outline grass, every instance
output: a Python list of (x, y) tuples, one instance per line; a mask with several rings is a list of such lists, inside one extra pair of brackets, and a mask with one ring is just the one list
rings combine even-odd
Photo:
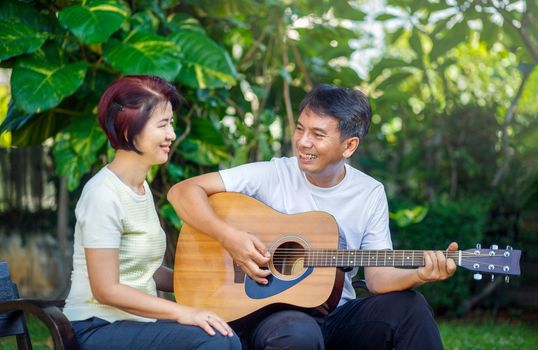
[(446, 350), (495, 350), (538, 349), (538, 335), (536, 332), (536, 325), (503, 320), (503, 321), (486, 320), (484, 321), (447, 321), (439, 322), (439, 326), (440, 330)]
[[(516, 322), (508, 320), (496, 321), (492, 319), (474, 320), (440, 321), (439, 326), (440, 330), (446, 350), (503, 350), (538, 349), (538, 337), (535, 324)], [(53, 345), (46, 326), (40, 322), (37, 318), (29, 317), (28, 325), (30, 332), (33, 345), (35, 350), (52, 349)], [(14, 337), (0, 338), (0, 350), (16, 349), (16, 342)]]

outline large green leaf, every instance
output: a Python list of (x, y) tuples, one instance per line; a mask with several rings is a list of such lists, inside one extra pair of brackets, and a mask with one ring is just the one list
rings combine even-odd
[(12, 138), (11, 144), (14, 146), (25, 146), (38, 145), (50, 137), (55, 135), (66, 126), (70, 116), (60, 113), (54, 113), (51, 109), (50, 111), (33, 116), (26, 124), (11, 132)]
[(173, 36), (174, 41), (182, 48), (184, 66), (181, 71), (176, 80), (181, 83), (196, 88), (215, 88), (235, 84), (237, 74), (229, 56), (225, 50), (204, 34), (199, 32), (186, 30), (177, 32)]
[(180, 49), (175, 42), (154, 34), (138, 32), (134, 32), (121, 42), (114, 39), (109, 40), (104, 46), (104, 52), (103, 56), (106, 62), (123, 72), (125, 74), (147, 74), (159, 76), (169, 81), (173, 80), (178, 74), (181, 68), (181, 60)]
[(6, 20), (16, 18), (29, 27), (39, 32), (43, 32), (49, 30), (48, 24), (34, 7), (21, 1), (13, 0), (4, 0), (0, 2), (0, 20)]
[(30, 53), (36, 51), (45, 41), (47, 37), (47, 33), (40, 33), (22, 22), (17, 18), (12, 18), (5, 20), (0, 20), (0, 60), (4, 60), (8, 58), (20, 55), (26, 53)]
[(130, 14), (129, 8), (121, 1), (111, 0), (93, 0), (82, 4), (64, 8), (59, 14), (59, 20), (62, 25), (70, 30), (81, 40), (86, 43), (91, 44), (101, 43), (105, 41), (116, 31), (120, 28), (123, 22)]
[(95, 117), (83, 117), (78, 119), (57, 136), (53, 152), (56, 165), (56, 171), (58, 175), (67, 176), (67, 188), (71, 191), (75, 189), (79, 186), (81, 177), (89, 172), (97, 160), (98, 151), (106, 144), (106, 137), (98, 125)]
[(73, 63), (66, 63), (59, 52), (57, 47), (47, 47), (39, 50), (30, 56), (18, 60), (14, 67), (11, 80), (13, 95), (13, 99), (17, 107), (29, 113), (44, 111), (54, 107), (60, 103), (62, 99), (74, 93), (82, 83), (84, 79), (87, 67), (85, 61), (80, 61)]

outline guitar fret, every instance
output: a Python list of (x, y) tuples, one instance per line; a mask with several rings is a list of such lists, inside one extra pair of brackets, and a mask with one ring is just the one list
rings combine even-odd
[[(303, 253), (305, 260), (305, 266), (344, 267), (390, 266), (413, 267), (424, 266), (424, 251), (418, 250), (363, 250), (353, 249), (349, 250), (341, 249), (305, 249)], [(459, 252), (443, 252), (447, 258), (458, 259)]]

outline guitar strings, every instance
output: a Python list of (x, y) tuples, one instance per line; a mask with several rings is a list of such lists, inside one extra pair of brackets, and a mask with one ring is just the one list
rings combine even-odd
[[(404, 260), (398, 261), (399, 260), (394, 260), (389, 264), (383, 266), (392, 266), (396, 267), (403, 266), (409, 267), (418, 266), (424, 266), (424, 260), (422, 260), (422, 264), (418, 264), (414, 262)], [(273, 265), (277, 265), (280, 267), (287, 267), (296, 266), (297, 262), (296, 260), (292, 261), (288, 261), (288, 259), (283, 259), (285, 260), (277, 261), (273, 260)], [(303, 263), (303, 267), (336, 267), (339, 265), (329, 264), (323, 265), (322, 262), (312, 261), (309, 260), (310, 264), (308, 263)], [(495, 267), (493, 268), (501, 268), (507, 265), (497, 264), (487, 264)], [(465, 260), (465, 262), (470, 263), (478, 263), (481, 261), (471, 260)], [(356, 267), (362, 266), (366, 267), (371, 266), (379, 266), (376, 264), (372, 264), (368, 265), (362, 264)], [(381, 261), (375, 261), (375, 263), (384, 263)], [(347, 266), (345, 263), (343, 266)], [(506, 273), (508, 271), (502, 271)]]

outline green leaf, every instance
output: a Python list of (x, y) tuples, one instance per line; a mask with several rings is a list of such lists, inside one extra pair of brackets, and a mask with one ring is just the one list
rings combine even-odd
[(466, 22), (463, 21), (456, 24), (449, 30), (442, 32), (445, 35), (441, 37), (432, 37), (433, 46), (430, 53), (430, 61), (433, 62), (440, 56), (445, 54), (453, 48), (461, 43), (466, 41), (468, 37), (469, 33), (469, 28)]
[(57, 135), (53, 152), (56, 165), (56, 174), (67, 177), (67, 186), (69, 191), (73, 191), (79, 186), (81, 177), (89, 172), (97, 160), (98, 151), (105, 145), (107, 140), (105, 135), (99, 126), (95, 117), (82, 117), (75, 120), (72, 124)]
[(168, 221), (174, 228), (179, 229), (181, 228), (182, 222), (173, 208), (168, 202), (161, 207), (159, 211), (162, 217)]
[(105, 61), (125, 74), (146, 74), (159, 76), (166, 80), (171, 81), (176, 77), (181, 68), (181, 58), (180, 49), (175, 42), (154, 34), (138, 32), (133, 32), (122, 42), (111, 38), (104, 46), (104, 52), (103, 56)]
[(209, 117), (204, 118), (192, 118), (191, 123), (191, 131), (189, 135), (179, 146), (178, 153), (182, 155), (184, 158), (201, 165), (211, 166), (216, 165), (230, 157), (228, 153), (224, 139), (217, 126)]
[(225, 50), (203, 33), (185, 30), (177, 32), (173, 35), (173, 39), (181, 49), (183, 54), (183, 61), (184, 65), (176, 79), (179, 82), (194, 88), (211, 88), (222, 87), (228, 85), (234, 85), (236, 80), (237, 74), (229, 56)]
[(32, 6), (28, 4), (18, 1), (13, 0), (9, 1), (0, 1), (0, 20), (11, 20), (15, 18), (23, 23), (30, 28), (38, 32), (44, 32), (50, 30), (47, 25), (46, 21), (44, 21), (37, 10)]
[(119, 29), (124, 21), (130, 14), (129, 8), (122, 1), (108, 0), (92, 0), (94, 1), (85, 2), (81, 5), (77, 5), (64, 8), (59, 14), (59, 20), (62, 25), (70, 30), (81, 40), (86, 43), (91, 44), (101, 43), (107, 40), (113, 33)]
[(11, 18), (8, 20), (0, 20), (0, 60), (4, 60), (8, 58), (36, 51), (44, 43), (47, 38), (47, 33), (40, 33), (23, 23), (17, 18)]
[(364, 20), (367, 14), (364, 12), (350, 5), (348, 1), (335, 1), (331, 4), (334, 10), (334, 14), (337, 18), (341, 18), (350, 19), (356, 21), (360, 21)]
[(480, 39), (487, 44), (487, 45), (490, 49), (499, 39), (499, 33), (501, 28), (496, 24), (487, 18), (483, 18), (482, 21), (482, 29), (480, 32)]
[(174, 13), (168, 17), (165, 26), (172, 32), (177, 32), (183, 30), (196, 31), (205, 34), (205, 30), (200, 24), (198, 20), (190, 15), (182, 13)]
[(0, 133), (7, 131), (12, 131), (18, 129), (22, 127), (30, 120), (31, 120), (34, 115), (33, 113), (29, 114), (21, 111), (13, 104), (13, 99), (9, 103), (6, 117), (0, 125)]
[(180, 153), (184, 158), (201, 165), (208, 166), (218, 165), (219, 163), (228, 159), (229, 155), (226, 149), (222, 146), (214, 145), (202, 140), (187, 138), (179, 145)]
[(398, 227), (402, 228), (407, 226), (421, 222), (426, 216), (428, 212), (428, 208), (421, 206), (417, 206), (413, 208), (404, 209), (394, 212), (389, 213), (389, 217), (396, 223)]
[(159, 24), (159, 19), (151, 11), (147, 10), (142, 12), (138, 12), (131, 16), (130, 22), (134, 30), (138, 31), (143, 32), (153, 33), (157, 31)]
[(202, 118), (191, 118), (191, 131), (188, 138), (195, 139), (204, 140), (204, 141), (214, 145), (223, 146), (225, 145), (224, 139), (219, 129), (218, 122), (213, 122), (210, 117), (206, 117)]
[(84, 79), (87, 67), (85, 61), (80, 61), (73, 63), (65, 63), (60, 54), (57, 47), (45, 47), (44, 49), (40, 49), (30, 56), (19, 59), (15, 65), (12, 73), (11, 82), (14, 102), (17, 107), (29, 113), (40, 112), (47, 110), (54, 107), (60, 103), (62, 99), (74, 93), (80, 86)]
[(386, 21), (394, 19), (398, 19), (399, 17), (388, 13), (384, 13), (376, 17), (376, 20), (379, 21)]
[(420, 34), (418, 30), (414, 29), (410, 38), (409, 41), (410, 46), (414, 52), (415, 52), (417, 57), (420, 59), (423, 55), (423, 50), (420, 37)]
[(228, 0), (224, 1), (204, 0), (187, 0), (185, 2), (196, 6), (198, 11), (205, 12), (204, 15), (226, 18), (242, 16), (253, 14), (259, 14), (260, 8), (259, 4), (252, 0)]
[(383, 73), (383, 70), (387, 69), (396, 68), (406, 67), (410, 65), (409, 63), (399, 58), (385, 57), (380, 60), (373, 68), (369, 73), (370, 81), (375, 80), (379, 75)]
[(35, 115), (36, 116), (30, 115), (32, 118), (28, 120), (28, 122), (11, 132), (12, 138), (11, 144), (15, 146), (28, 147), (26, 146), (38, 145), (50, 137), (52, 137), (58, 133), (62, 129), (66, 126), (69, 119), (65, 114), (55, 113), (48, 111), (47, 112)]
[(381, 82), (376, 88), (377, 89), (381, 91), (383, 91), (389, 88), (390, 87), (397, 86), (409, 77), (413, 75), (413, 73), (407, 71), (403, 71), (403, 72), (392, 73), (389, 77)]
[(171, 181), (175, 182), (179, 182), (181, 180), (185, 178), (185, 174), (183, 165), (178, 165), (171, 162), (168, 162), (166, 166), (168, 176), (169, 176)]

